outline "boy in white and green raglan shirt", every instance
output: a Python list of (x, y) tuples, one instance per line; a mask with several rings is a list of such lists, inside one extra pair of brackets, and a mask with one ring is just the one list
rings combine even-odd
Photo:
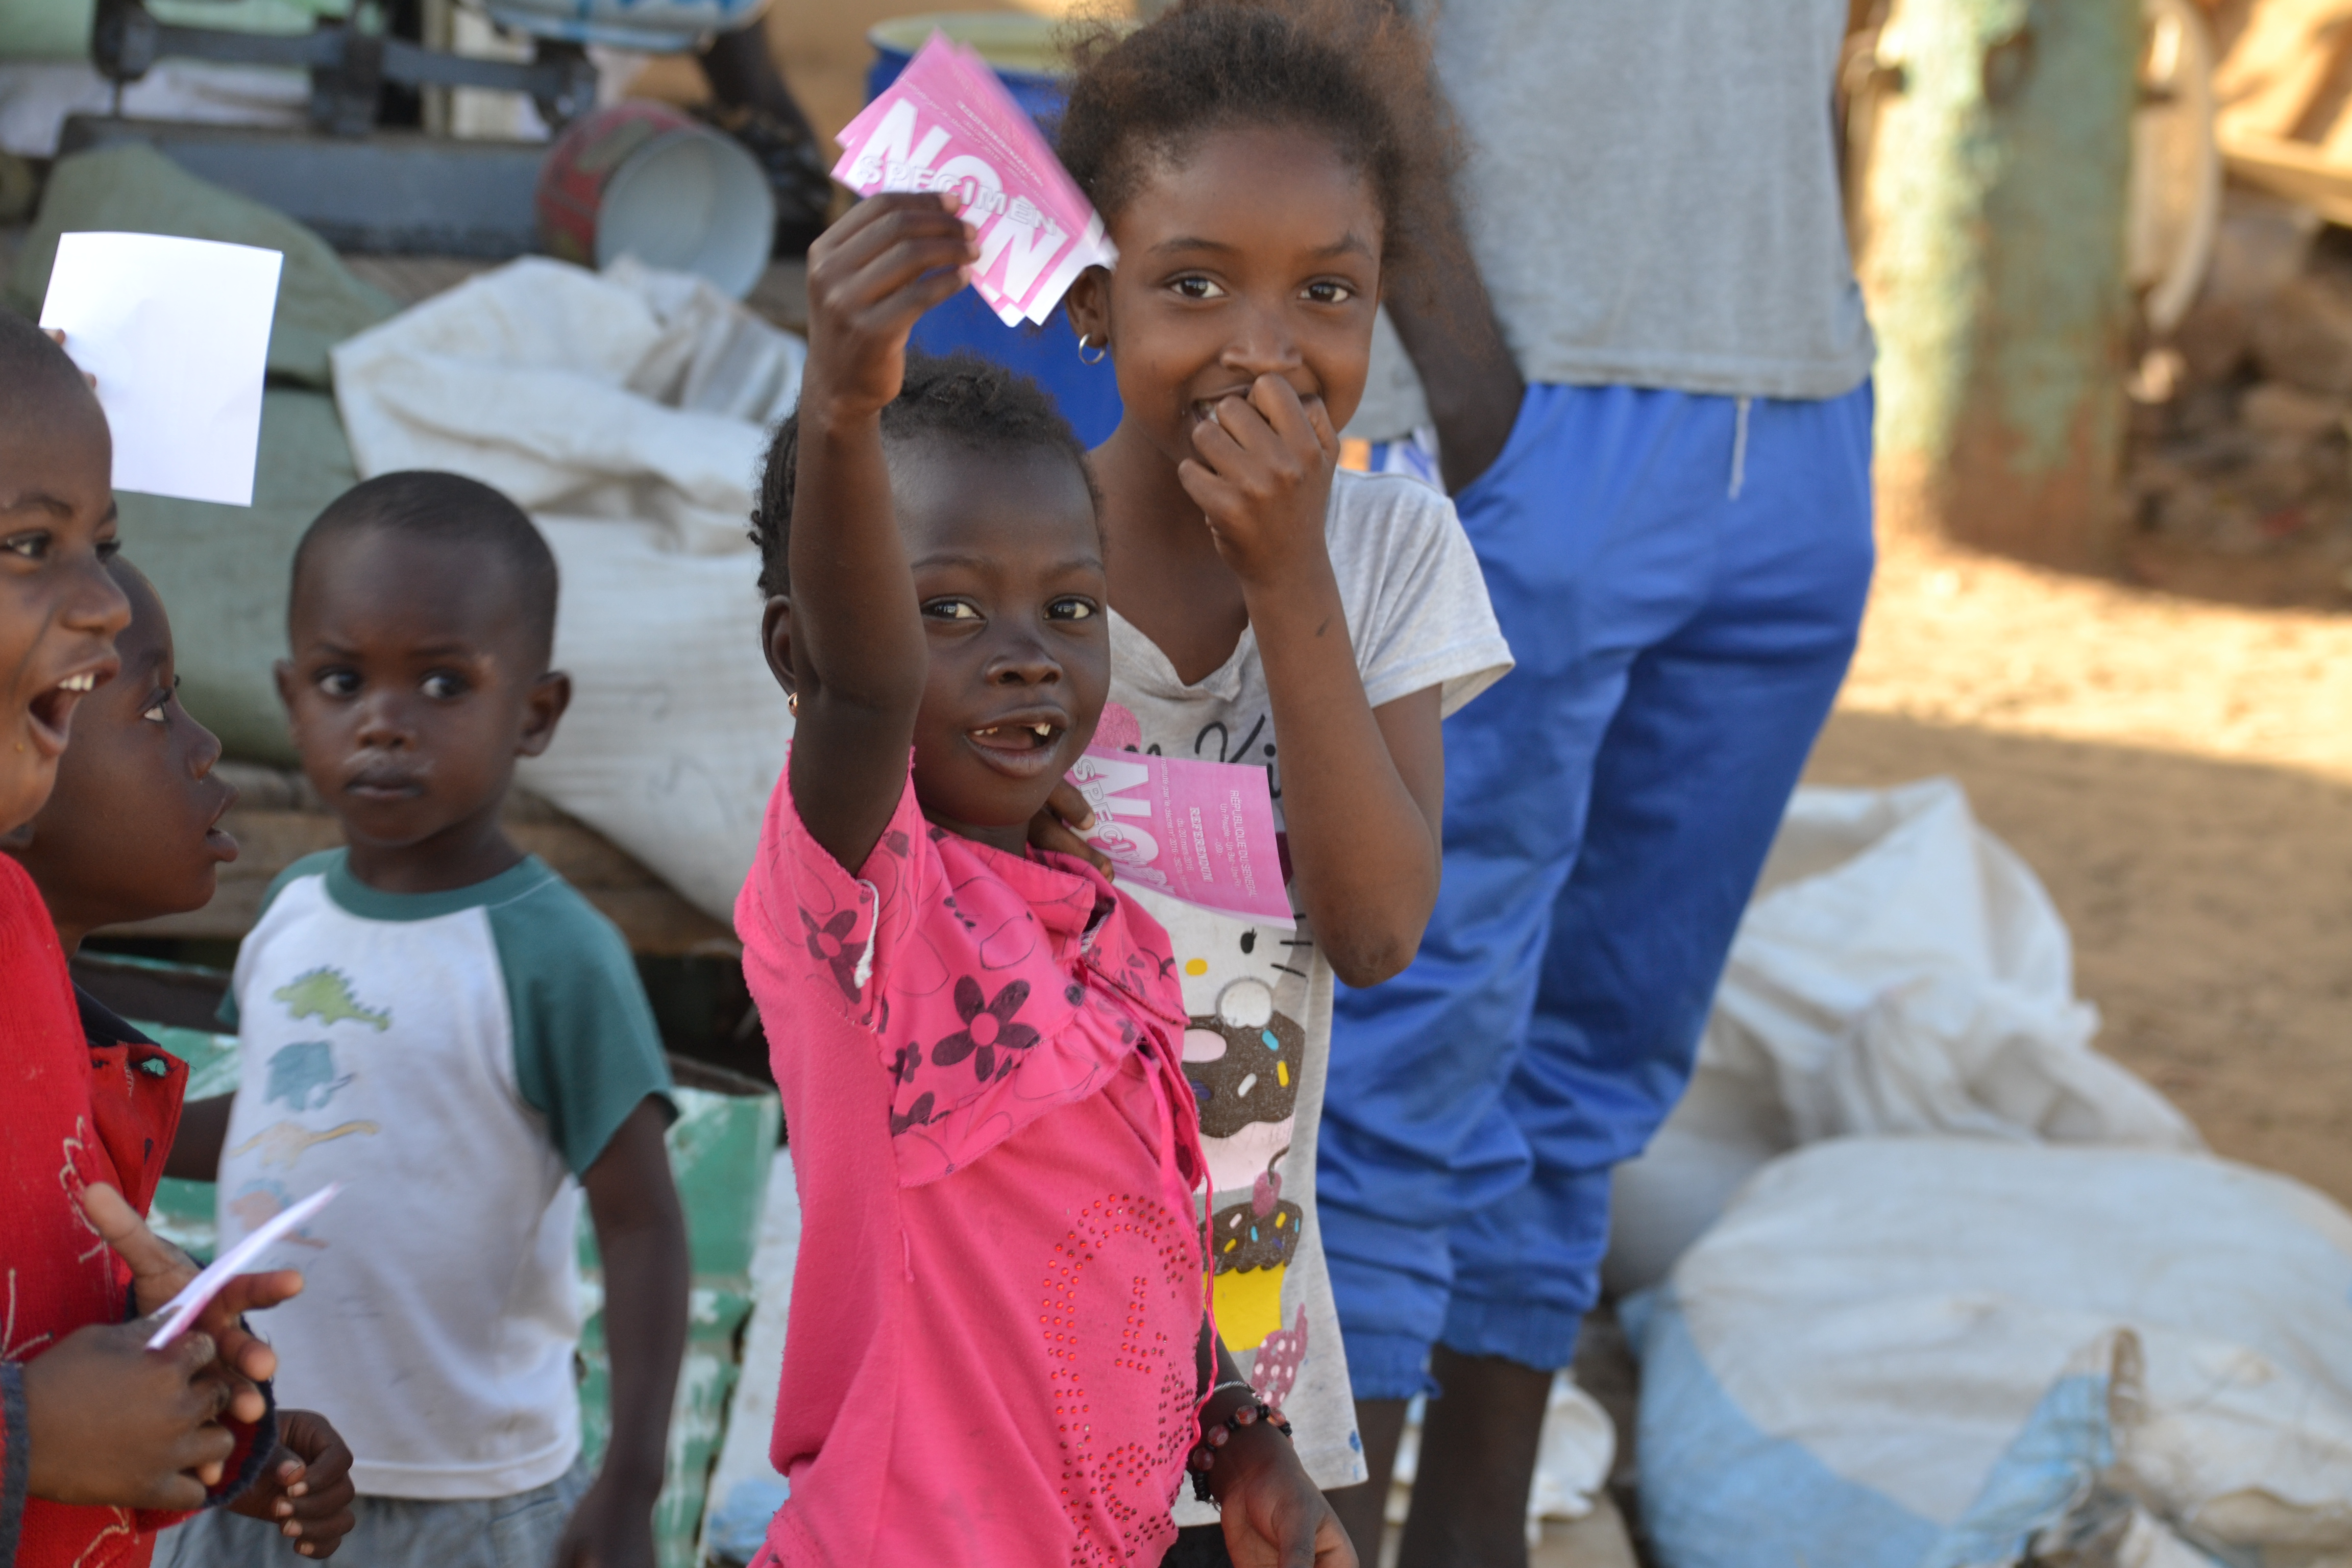
[[(278, 879), (237, 962), (230, 1004), (243, 1054), (240, 1088), (219, 1139), (219, 1234), (226, 1245), (331, 1181), (343, 1192), (299, 1233), (308, 1289), (269, 1324), (282, 1369), (278, 1396), (331, 1412), (353, 1451), (358, 1521), (344, 1554), (373, 1568), (652, 1567), (651, 1521), (685, 1329), (687, 1241), (663, 1144), (670, 1086), (651, 1014), (622, 937), (577, 891), (505, 837), (499, 816), (517, 757), (543, 751), (570, 696), (567, 678), (549, 670), (556, 594), (555, 562), (529, 520), (495, 490), (447, 474), (406, 473), (370, 479), (327, 509), (297, 551), (289, 613), (291, 657), (277, 673), (308, 778), (345, 825), (347, 848), (302, 859)], [(573, 1359), (582, 1323), (573, 1241), (583, 1189), (604, 1265), (614, 1443), (593, 1479), (583, 1462)], [(298, 1548), (265, 1523), (238, 1519), (184, 1531), (173, 1568), (290, 1560)], [(190, 1131), (219, 1129), (216, 1111), (197, 1106)]]

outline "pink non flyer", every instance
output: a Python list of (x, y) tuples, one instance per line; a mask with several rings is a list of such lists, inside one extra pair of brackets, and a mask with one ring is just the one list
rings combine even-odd
[(1115, 861), (1121, 879), (1192, 903), (1287, 930), (1295, 928), (1295, 918), (1283, 880), (1268, 778), (1263, 768), (1159, 756), (1132, 752), (1089, 749), (1067, 775), (1095, 813), (1096, 826), (1084, 837)]

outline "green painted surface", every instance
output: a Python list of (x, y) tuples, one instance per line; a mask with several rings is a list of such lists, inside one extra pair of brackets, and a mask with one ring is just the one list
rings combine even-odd
[[(688, 1340), (671, 1422), (665, 1484), (656, 1508), (656, 1536), (664, 1568), (694, 1568), (709, 1476), (722, 1440), (729, 1402), (739, 1371), (739, 1333), (751, 1309), (751, 1263), (759, 1231), (768, 1171), (779, 1139), (781, 1111), (775, 1096), (738, 1097), (681, 1088), (675, 1092), (680, 1113), (666, 1137), (674, 1174), (688, 1219), (691, 1264)], [(609, 1440), (609, 1363), (603, 1333), (603, 1283), (591, 1225), (583, 1214), (580, 1236), (584, 1327), (580, 1350), (583, 1442), (593, 1463)], [(214, 1184), (165, 1180), (150, 1215), (155, 1229), (201, 1258), (210, 1258), (215, 1247)], [(234, 1091), (238, 1077), (235, 1037), (142, 1025), (139, 1026), (190, 1066), (189, 1099)]]
[[(70, 60), (86, 59), (95, 9), (94, 0), (6, 0), (0, 4), (0, 58)], [(287, 34), (310, 31), (319, 17), (348, 15), (348, 0), (150, 0), (149, 9), (161, 21), (170, 24), (251, 33)]]
[[(694, 1568), (709, 1473), (723, 1437), (729, 1402), (739, 1371), (739, 1333), (751, 1309), (751, 1263), (758, 1235), (768, 1173), (781, 1130), (781, 1107), (773, 1094), (744, 1098), (681, 1088), (674, 1092), (681, 1113), (667, 1135), (671, 1164), (688, 1221), (692, 1269), (688, 1343), (671, 1420), (665, 1483), (656, 1511), (656, 1535), (664, 1568)], [(600, 1458), (609, 1436), (609, 1366), (602, 1323), (603, 1287), (591, 1228), (583, 1216), (579, 1245), (588, 1316), (581, 1344), (583, 1436), (592, 1460)]]
[[(208, 1261), (216, 1254), (215, 1184), (165, 1178), (160, 1184), (149, 1215), (151, 1227), (202, 1261)], [(234, 1092), (237, 1087), (238, 1068), (236, 1037), (142, 1023), (136, 1026), (190, 1067), (184, 1100), (194, 1100)]]
[[(1894, 84), (1877, 120), (1869, 176), (1867, 271), (1879, 340), (1877, 440), (1882, 455), (1915, 457), (1958, 487), (1954, 504), (2026, 505), (2047, 481), (2101, 492), (2113, 471), (2121, 434), (2120, 355), (2130, 316), (2124, 265), (2130, 137), (2141, 34), (2140, 0), (1899, 0), (1877, 45), (1883, 80)], [(1949, 471), (1970, 464), (1995, 466), (1998, 476)]]

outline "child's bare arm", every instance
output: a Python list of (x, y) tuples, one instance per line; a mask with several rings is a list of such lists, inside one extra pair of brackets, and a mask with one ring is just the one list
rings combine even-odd
[(217, 1179), (220, 1158), (235, 1095), (222, 1095), (185, 1102), (163, 1173), (171, 1178), (210, 1183)]
[(1303, 403), (1283, 377), (1260, 375), (1247, 398), (1229, 397), (1193, 432), (1197, 458), (1180, 466), (1180, 479), (1206, 515), (1222, 555), (1240, 579), (1268, 685), (1281, 754), (1285, 816), (1297, 890), (1317, 937), (1340, 979), (1356, 987), (1373, 984), (1401, 971), (1412, 959), (1435, 901), (1440, 867), (1444, 768), (1437, 689), (1431, 688), (1372, 710), (1367, 700), (1323, 531), (1339, 442), (1318, 398)]
[(1507, 443), (1524, 397), (1525, 383), (1502, 333), (1480, 273), (1449, 201), (1436, 232), (1414, 236), (1426, 263), (1425, 287), (1408, 287), (1393, 292), (1384, 303), (1420, 378), (1438, 436), (1441, 475), (1449, 494), (1458, 494), (1490, 468)]
[(662, 1485), (669, 1420), (687, 1330), (688, 1258), (685, 1224), (667, 1162), (661, 1109), (648, 1097), (623, 1123), (583, 1178), (598, 1246), (605, 1288), (604, 1320), (611, 1369), (612, 1439), (596, 1480), (581, 1499), (555, 1554), (554, 1568), (654, 1568), (651, 1513)]
[[(1219, 1506), (1228, 1552), (1237, 1568), (1359, 1568), (1359, 1557), (1337, 1515), (1299, 1462), (1290, 1438), (1270, 1426), (1252, 1421), (1234, 1431), (1224, 1423), (1244, 1406), (1255, 1405), (1255, 1396), (1238, 1389), (1217, 1394), (1202, 1411), (1202, 1427), (1213, 1456), (1208, 1482)], [(1203, 1331), (1214, 1345), (1215, 1384), (1245, 1383), (1230, 1351), (1207, 1330)]]
[[(221, 1419), (257, 1423), (266, 1412), (264, 1397), (253, 1383), (275, 1373), (275, 1355), (241, 1324), (244, 1311), (274, 1306), (299, 1292), (300, 1277), (289, 1271), (237, 1277), (198, 1318), (194, 1327), (159, 1352), (145, 1349), (158, 1324), (152, 1315), (198, 1272), (192, 1260), (153, 1234), (114, 1187), (96, 1183), (84, 1188), (80, 1205), (91, 1228), (130, 1265), (137, 1321), (78, 1329), (30, 1361), (0, 1365), (5, 1375), (22, 1379), (27, 1451), (8, 1458), (22, 1465), (29, 1495), (66, 1503), (181, 1511), (203, 1506), (206, 1490), (220, 1484), (239, 1443)], [(14, 1531), (7, 1499), (0, 1498), (0, 1544)]]
[(793, 801), (811, 836), (848, 869), (861, 866), (887, 825), (903, 789), (913, 728), (928, 674), (929, 652), (906, 553), (896, 527), (880, 433), (880, 412), (902, 388), (907, 340), (917, 317), (962, 287), (961, 268), (975, 258), (968, 230), (943, 198), (929, 194), (869, 197), (816, 243), (810, 255), (810, 351), (803, 384), (795, 492), (789, 542), (790, 605), (770, 612), (769, 645), (774, 658), (781, 622), (799, 710), (790, 769)]

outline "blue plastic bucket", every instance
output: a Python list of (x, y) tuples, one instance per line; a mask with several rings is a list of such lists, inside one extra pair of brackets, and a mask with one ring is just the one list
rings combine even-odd
[[(1032, 377), (1052, 395), (1083, 443), (1091, 447), (1107, 438), (1119, 423), (1122, 408), (1109, 362), (1087, 366), (1078, 360), (1076, 334), (1060, 307), (1044, 326), (1006, 327), (976, 292), (967, 288), (921, 317), (911, 336), (915, 346), (936, 355), (965, 350)], [(988, 61), (1012, 95), (1051, 137), (1066, 99), (1066, 84), (1056, 67), (1055, 22), (1016, 13), (939, 13), (896, 18), (875, 26), (867, 37), (877, 54), (866, 79), (868, 101), (892, 83), (935, 29), (971, 47)]]
[(935, 30), (975, 50), (989, 63), (1014, 98), (1050, 134), (1067, 97), (1061, 53), (1054, 39), (1059, 25), (1045, 17), (1008, 12), (942, 12), (896, 17), (876, 25), (867, 35), (877, 57), (866, 78), (868, 102), (889, 85)]

